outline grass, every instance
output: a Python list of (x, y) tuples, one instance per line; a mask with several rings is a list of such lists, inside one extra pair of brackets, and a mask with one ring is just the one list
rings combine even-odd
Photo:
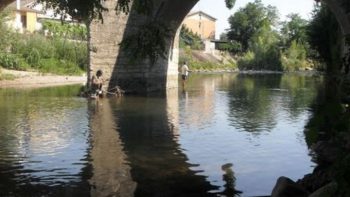
[(0, 81), (5, 80), (14, 80), (16, 77), (13, 75), (12, 74), (8, 74), (2, 73), (1, 69), (0, 71)]

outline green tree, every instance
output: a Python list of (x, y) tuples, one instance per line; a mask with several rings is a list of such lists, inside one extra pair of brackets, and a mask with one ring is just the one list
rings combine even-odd
[(10, 44), (11, 40), (13, 40), (13, 34), (8, 27), (6, 23), (8, 22), (9, 18), (9, 12), (7, 11), (1, 11), (0, 14), (0, 52), (8, 50), (8, 48)]
[(253, 65), (255, 70), (281, 70), (280, 55), (279, 49), (278, 46), (278, 37), (277, 32), (276, 32), (269, 26), (268, 22), (265, 22), (265, 23), (253, 36), (250, 41), (250, 49), (255, 55), (255, 59)]
[(339, 72), (339, 65), (341, 65), (341, 56), (342, 36), (341, 30), (337, 21), (333, 14), (328, 8), (323, 5), (316, 7), (313, 13), (313, 18), (310, 23), (307, 29), (308, 39), (311, 46), (314, 49), (319, 53), (318, 58), (324, 61), (327, 65), (327, 72)]
[(249, 45), (249, 41), (253, 36), (255, 34), (265, 25), (273, 26), (277, 23), (278, 19), (278, 12), (276, 7), (270, 6), (264, 6), (260, 0), (256, 0), (253, 2), (247, 4), (244, 8), (240, 8), (236, 13), (229, 18), (230, 28), (228, 32), (228, 38), (231, 40), (235, 40), (242, 45), (244, 51), (248, 50)]
[(191, 49), (200, 50), (204, 48), (204, 44), (201, 39), (200, 36), (194, 33), (190, 30), (184, 25), (181, 27), (180, 36), (180, 47), (183, 48), (187, 46), (189, 46)]
[(299, 14), (290, 14), (287, 16), (288, 20), (283, 22), (282, 25), (281, 31), (282, 39), (284, 46), (290, 46), (292, 42), (293, 41), (297, 41), (295, 42), (306, 44), (307, 42), (307, 35), (306, 28), (307, 30), (308, 21), (302, 18), (301, 18)]

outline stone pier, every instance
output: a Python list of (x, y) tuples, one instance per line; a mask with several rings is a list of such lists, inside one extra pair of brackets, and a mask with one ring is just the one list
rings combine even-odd
[[(114, 0), (107, 0), (102, 3), (109, 10), (103, 13), (103, 21), (99, 20), (92, 21), (89, 27), (89, 51), (90, 67), (89, 78), (98, 70), (102, 70), (105, 81), (104, 86), (107, 90), (112, 88), (117, 85), (126, 92), (135, 93), (142, 93), (156, 91), (163, 91), (169, 88), (178, 88), (179, 44), (179, 29), (184, 18), (193, 6), (196, 4), (197, 0), (154, 0), (154, 12), (158, 13), (150, 16), (140, 15), (133, 10), (132, 6), (129, 14), (117, 13), (115, 9), (117, 2)], [(153, 65), (147, 60), (133, 62), (133, 57), (131, 57), (119, 46), (124, 37), (131, 35), (137, 32), (139, 27), (144, 24), (149, 17), (157, 17), (168, 24), (172, 31), (170, 39), (167, 42), (167, 59), (159, 58)]]

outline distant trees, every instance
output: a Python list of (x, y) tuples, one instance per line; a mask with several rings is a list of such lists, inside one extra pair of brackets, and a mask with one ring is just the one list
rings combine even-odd
[(231, 40), (235, 40), (241, 44), (244, 51), (248, 50), (250, 40), (256, 33), (260, 31), (262, 27), (266, 25), (268, 26), (272, 26), (276, 24), (278, 20), (278, 12), (276, 7), (271, 6), (267, 6), (267, 7), (262, 4), (261, 0), (256, 0), (253, 2), (247, 4), (244, 8), (240, 8), (236, 13), (229, 18), (229, 22), (230, 26), (229, 30), (227, 33), (228, 38)]
[(281, 34), (283, 43), (285, 45), (290, 45), (294, 40), (298, 43), (308, 43), (307, 30), (308, 21), (300, 17), (300, 15), (296, 14), (292, 13), (294, 14), (289, 14), (287, 17), (287, 21), (282, 22)]
[(245, 7), (241, 8), (229, 18), (230, 27), (226, 37), (231, 43), (234, 42), (241, 44), (243, 54), (239, 60), (238, 65), (240, 69), (269, 70), (293, 71), (296, 70), (304, 69), (311, 66), (309, 61), (306, 60), (309, 58), (308, 52), (310, 48), (308, 42), (309, 38), (307, 32), (309, 22), (301, 17), (297, 14), (291, 14), (287, 16), (287, 20), (283, 22), (279, 22), (278, 10), (272, 6), (266, 6), (259, 0), (255, 0), (254, 2), (248, 3)]

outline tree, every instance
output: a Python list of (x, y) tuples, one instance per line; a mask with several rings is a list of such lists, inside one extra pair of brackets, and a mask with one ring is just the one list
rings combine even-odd
[(293, 40), (299, 43), (306, 44), (307, 42), (307, 35), (306, 31), (308, 23), (308, 21), (302, 18), (301, 18), (299, 14), (290, 14), (287, 16), (288, 20), (283, 22), (282, 24), (281, 33), (283, 40), (284, 47), (285, 46), (290, 46)]
[(308, 39), (309, 37), (309, 42), (312, 48), (316, 50), (319, 54), (319, 58), (326, 62), (327, 66), (328, 72), (335, 72), (339, 71), (338, 65), (341, 65), (341, 56), (342, 36), (341, 30), (337, 21), (335, 17), (331, 11), (325, 6), (321, 5), (314, 10), (313, 18), (310, 23), (307, 29)]
[(256, 0), (252, 3), (248, 3), (245, 7), (240, 9), (233, 15), (229, 17), (230, 28), (228, 32), (228, 38), (231, 40), (235, 40), (242, 45), (244, 51), (248, 50), (249, 41), (255, 33), (259, 31), (263, 26), (267, 24), (267, 25), (272, 26), (276, 24), (278, 20), (278, 12), (276, 7), (270, 6), (264, 6), (261, 2), (261, 0)]

